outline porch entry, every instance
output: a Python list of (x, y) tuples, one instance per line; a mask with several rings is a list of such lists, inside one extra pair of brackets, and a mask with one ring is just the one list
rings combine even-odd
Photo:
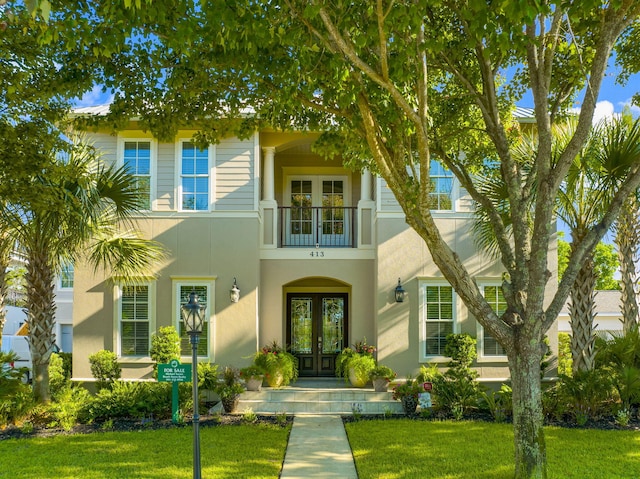
[(290, 346), (292, 354), (298, 358), (299, 376), (303, 377), (326, 376), (335, 376), (336, 357), (348, 342), (347, 334), (348, 328), (348, 293), (287, 293), (287, 342)]

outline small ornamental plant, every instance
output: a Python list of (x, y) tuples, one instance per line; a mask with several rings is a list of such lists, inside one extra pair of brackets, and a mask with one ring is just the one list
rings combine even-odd
[(255, 365), (250, 365), (250, 366), (240, 369), (240, 377), (244, 380), (263, 377), (265, 373), (261, 368)]
[(415, 379), (409, 377), (404, 381), (394, 387), (393, 388), (392, 398), (395, 400), (402, 400), (403, 398), (410, 397), (414, 398), (417, 401), (420, 393), (424, 392), (424, 385)]
[(265, 378), (271, 387), (276, 387), (286, 386), (297, 379), (298, 375), (298, 368), (297, 359), (283, 348), (275, 341), (270, 344), (265, 346), (255, 353), (253, 364), (255, 366), (264, 372)]
[(377, 365), (374, 369), (370, 371), (369, 375), (371, 380), (382, 379), (386, 379), (387, 381), (391, 381), (395, 378), (397, 374), (390, 367), (382, 365)]

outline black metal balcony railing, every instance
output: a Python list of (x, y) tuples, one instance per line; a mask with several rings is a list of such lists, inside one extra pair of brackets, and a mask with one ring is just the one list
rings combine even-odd
[(285, 248), (292, 247), (333, 247), (356, 248), (356, 228), (355, 221), (357, 208), (353, 207), (278, 207), (279, 247)]

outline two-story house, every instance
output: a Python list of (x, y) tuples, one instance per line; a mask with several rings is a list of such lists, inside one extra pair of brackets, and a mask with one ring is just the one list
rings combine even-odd
[[(73, 317), (74, 377), (83, 381), (91, 378), (88, 356), (102, 348), (116, 351), (126, 378), (151, 378), (152, 368), (149, 352), (151, 335), (162, 326), (173, 325), (181, 332), (184, 361), (189, 363), (190, 347), (180, 318), (180, 307), (194, 288), (206, 306), (206, 323), (199, 347), (201, 360), (240, 367), (247, 365), (257, 349), (274, 341), (287, 345), (299, 359), (300, 376), (334, 376), (335, 358), (342, 348), (364, 339), (377, 347), (377, 360), (395, 369), (400, 376), (414, 374), (422, 363), (448, 360), (442, 356), (447, 333), (464, 331), (478, 338), (478, 368), (483, 378), (496, 380), (508, 377), (507, 361), (500, 346), (482, 330), (436, 267), (424, 242), (406, 223), (402, 211), (384, 181), (368, 172), (347, 170), (340, 161), (327, 161), (312, 152), (313, 134), (260, 131), (248, 139), (228, 138), (201, 150), (191, 141), (194, 131), (182, 130), (172, 142), (160, 142), (131, 122), (130, 127), (114, 135), (96, 130), (89, 136), (107, 161), (128, 166), (148, 196), (146, 211), (137, 224), (147, 237), (163, 243), (170, 255), (157, 269), (155, 279), (137, 287), (120, 287), (79, 264), (75, 267)], [(504, 306), (500, 285), (501, 264), (477, 251), (471, 234), (472, 202), (450, 173), (434, 162), (432, 170), (434, 215), (442, 233), (497, 309)], [(232, 303), (229, 293), (235, 283), (240, 290), (240, 300)], [(102, 106), (78, 110), (79, 114), (104, 113)], [(406, 292), (398, 303), (395, 295), (398, 285)]]

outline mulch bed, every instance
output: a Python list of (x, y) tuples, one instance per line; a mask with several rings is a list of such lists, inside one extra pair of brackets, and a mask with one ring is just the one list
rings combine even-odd
[[(175, 424), (169, 419), (157, 420), (131, 420), (121, 419), (113, 421), (107, 428), (103, 423), (85, 424), (78, 424), (68, 431), (63, 429), (40, 427), (35, 427), (26, 433), (21, 427), (9, 426), (0, 430), (0, 441), (13, 438), (48, 437), (59, 435), (85, 434), (114, 431), (119, 432), (151, 430), (192, 427), (191, 419), (183, 423)], [(218, 414), (220, 415), (200, 416), (200, 428), (240, 425), (249, 423), (242, 415), (230, 414)], [(287, 423), (273, 415), (256, 415), (256, 420), (250, 424), (262, 424), (284, 426), (293, 421), (293, 415), (287, 415)]]

